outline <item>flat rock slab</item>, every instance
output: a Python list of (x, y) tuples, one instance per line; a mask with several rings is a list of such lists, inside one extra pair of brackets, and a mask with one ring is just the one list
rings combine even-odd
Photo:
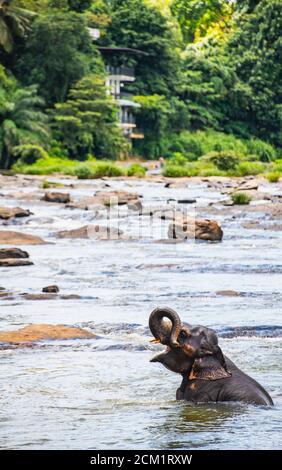
[(40, 237), (25, 233), (18, 232), (5, 230), (6, 231), (2, 230), (0, 232), (0, 244), (17, 245), (40, 245), (47, 244), (47, 242), (40, 238)]
[(242, 295), (238, 292), (234, 290), (219, 290), (221, 291), (217, 291), (216, 294), (218, 296), (234, 297), (238, 297)]
[(42, 199), (43, 200), (48, 202), (57, 203), (65, 203), (65, 204), (70, 202), (70, 195), (69, 193), (51, 192), (46, 192)]
[(8, 220), (9, 219), (15, 217), (17, 218), (22, 217), (27, 217), (33, 214), (29, 211), (18, 207), (14, 208), (12, 208), (0, 207), (0, 219)]
[(119, 229), (114, 227), (110, 227), (97, 225), (87, 225), (76, 229), (64, 231), (57, 232), (57, 237), (62, 238), (77, 238), (92, 239), (109, 240), (118, 239), (122, 236), (123, 232)]
[(121, 190), (117, 190), (115, 191), (97, 191), (94, 196), (95, 202), (98, 204), (102, 204), (107, 206), (114, 205), (125, 205), (134, 201), (137, 202), (141, 196), (137, 193), (133, 193)]
[(14, 267), (25, 266), (29, 266), (34, 264), (33, 262), (27, 259), (24, 259), (9, 258), (5, 259), (0, 259), (0, 267)]
[(39, 324), (33, 324), (20, 329), (15, 331), (0, 332), (0, 342), (9, 343), (18, 343), (33, 342), (45, 340), (56, 340), (75, 339), (94, 338), (97, 336), (95, 334), (91, 333), (84, 329), (72, 327), (70, 327), (63, 325)]
[(22, 250), (18, 248), (3, 248), (5, 249), (0, 249), (0, 260), (3, 259), (11, 259), (9, 258), (24, 259), (29, 258), (29, 254), (25, 251)]
[(91, 210), (96, 211), (96, 215), (99, 215), (99, 211), (103, 210), (107, 210), (103, 204), (97, 203), (97, 197), (96, 199), (94, 195), (89, 197), (84, 197), (77, 201), (74, 201), (70, 203), (66, 204), (66, 207), (73, 209)]

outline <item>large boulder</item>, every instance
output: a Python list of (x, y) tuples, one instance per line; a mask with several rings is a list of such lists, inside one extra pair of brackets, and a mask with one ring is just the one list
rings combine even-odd
[(15, 331), (0, 332), (0, 342), (7, 343), (19, 343), (32, 342), (46, 340), (57, 340), (74, 339), (95, 338), (96, 335), (84, 329), (72, 327), (70, 327), (63, 325), (41, 324), (33, 324), (20, 329)]
[(32, 213), (28, 210), (23, 209), (18, 207), (10, 207), (12, 208), (4, 207), (0, 207), (0, 219), (8, 220), (9, 219), (14, 217), (18, 218), (19, 217), (26, 217), (32, 215)]
[(94, 239), (107, 240), (118, 239), (122, 236), (123, 232), (119, 229), (114, 227), (110, 227), (98, 225), (87, 225), (76, 229), (57, 232), (57, 236), (60, 238), (75, 238)]
[(168, 233), (168, 237), (174, 239), (196, 239), (208, 241), (221, 241), (223, 236), (223, 232), (219, 223), (213, 220), (205, 219), (197, 219), (186, 217), (182, 219), (175, 219), (169, 226)]
[(0, 244), (17, 245), (39, 245), (46, 244), (48, 243), (39, 237), (25, 233), (6, 230), (1, 230), (0, 233)]
[(29, 254), (25, 251), (22, 250), (18, 248), (3, 248), (5, 249), (0, 249), (0, 259), (14, 258), (18, 259), (29, 258)]
[(43, 198), (41, 198), (45, 201), (53, 203), (63, 203), (65, 204), (70, 202), (70, 195), (69, 193), (51, 192), (46, 192)]
[(59, 291), (59, 287), (56, 285), (51, 285), (44, 287), (42, 290), (43, 293), (58, 293)]

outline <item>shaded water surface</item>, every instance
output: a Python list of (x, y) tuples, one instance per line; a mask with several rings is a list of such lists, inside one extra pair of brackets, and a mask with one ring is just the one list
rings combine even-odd
[[(27, 247), (35, 266), (14, 268), (0, 268), (0, 285), (13, 292), (37, 293), (48, 284), (59, 284), (62, 293), (82, 295), (81, 300), (59, 300), (29, 301), (16, 296), (14, 300), (0, 300), (0, 330), (15, 329), (30, 323), (61, 323), (85, 327), (98, 334), (98, 339), (41, 342), (35, 348), (1, 349), (0, 416), (0, 448), (29, 449), (134, 448), (165, 449), (250, 449), (281, 448), (281, 376), (282, 324), (281, 320), (282, 282), (281, 235), (276, 232), (245, 229), (229, 216), (216, 217), (221, 221), (225, 237), (221, 244), (196, 243), (167, 244), (157, 240), (109, 241), (54, 239), (53, 232), (77, 227), (92, 222), (94, 217), (91, 211), (72, 210), (63, 206), (30, 201), (13, 201), (8, 190), (2, 192), (1, 205), (18, 205), (31, 209), (34, 214), (30, 219), (16, 221), (12, 229), (30, 232), (55, 243), (48, 245)], [(175, 401), (175, 393), (181, 378), (149, 361), (155, 351), (162, 348), (150, 344), (150, 335), (147, 325), (149, 312), (158, 305), (169, 305), (177, 310), (184, 321), (202, 324), (217, 329), (222, 349), (235, 363), (265, 386), (275, 401), (275, 408), (257, 407), (235, 403), (214, 405), (210, 404), (193, 406)], [(200, 205), (218, 199), (221, 195), (202, 184), (180, 189), (168, 189), (162, 184), (138, 181), (136, 189), (121, 181), (109, 181), (112, 187), (138, 191), (143, 194), (144, 204), (159, 204), (171, 197), (195, 197)], [(122, 230), (134, 233), (138, 215), (133, 213), (121, 221)], [(216, 290), (232, 289), (242, 293), (236, 297), (218, 296)], [(72, 191), (77, 195), (94, 194), (90, 184)], [(149, 222), (149, 216), (141, 218), (145, 229)]]

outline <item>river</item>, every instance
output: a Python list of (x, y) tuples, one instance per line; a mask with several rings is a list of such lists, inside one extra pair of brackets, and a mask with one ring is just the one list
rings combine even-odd
[[(281, 378), (282, 324), (281, 319), (282, 287), (281, 231), (242, 228), (242, 222), (246, 217), (243, 212), (226, 209), (215, 217), (222, 223), (224, 237), (221, 243), (196, 242), (168, 243), (163, 241), (168, 226), (162, 225), (163, 232), (159, 235), (160, 220), (152, 222), (151, 216), (140, 217), (132, 211), (120, 218), (120, 227), (126, 232), (136, 235), (141, 227), (142, 237), (129, 240), (56, 239), (55, 231), (75, 228), (97, 220), (94, 213), (31, 199), (15, 200), (11, 195), (20, 189), (15, 183), (1, 189), (1, 206), (20, 206), (31, 210), (33, 215), (1, 228), (34, 233), (53, 243), (47, 245), (26, 247), (35, 265), (24, 267), (0, 268), (0, 285), (13, 292), (38, 293), (47, 284), (58, 284), (62, 293), (80, 295), (82, 299), (31, 301), (19, 297), (9, 300), (0, 299), (0, 331), (20, 328), (29, 323), (49, 323), (81, 326), (98, 334), (98, 339), (45, 341), (32, 348), (1, 349), (0, 416), (0, 449), (7, 449), (226, 449), (281, 449), (282, 407)], [(184, 321), (209, 326), (217, 331), (221, 348), (237, 365), (261, 383), (271, 395), (275, 403), (273, 408), (233, 403), (192, 405), (174, 400), (181, 377), (165, 369), (159, 364), (148, 362), (160, 346), (150, 343), (151, 336), (147, 325), (150, 311), (158, 305), (166, 305), (176, 309)], [(185, 187), (166, 188), (163, 182), (139, 180), (124, 181), (119, 179), (106, 181), (112, 188), (142, 193), (144, 206), (158, 205), (170, 198), (196, 197), (196, 206), (208, 207), (208, 203), (223, 199), (219, 191), (203, 182), (192, 181)], [(92, 194), (103, 182), (80, 182), (48, 178), (75, 186), (69, 191), (76, 197)], [(240, 292), (238, 296), (217, 295), (216, 291), (230, 289)], [(35, 191), (34, 186), (26, 184), (22, 190), (27, 193)], [(252, 220), (258, 213), (246, 214)], [(267, 184), (266, 191), (274, 191)], [(281, 186), (275, 189), (282, 194)]]

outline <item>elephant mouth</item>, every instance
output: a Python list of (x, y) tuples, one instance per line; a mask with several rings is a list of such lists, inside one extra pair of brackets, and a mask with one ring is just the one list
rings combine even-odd
[(157, 354), (154, 356), (153, 357), (150, 361), (151, 362), (162, 362), (163, 358), (171, 351), (171, 349), (168, 345), (162, 352)]

